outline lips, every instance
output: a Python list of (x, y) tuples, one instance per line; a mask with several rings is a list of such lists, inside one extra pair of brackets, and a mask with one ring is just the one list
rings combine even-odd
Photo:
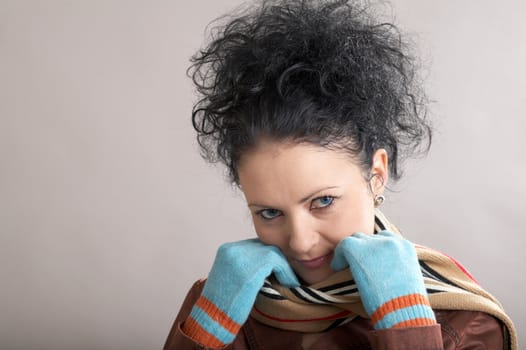
[(296, 261), (304, 267), (310, 269), (315, 269), (320, 267), (327, 263), (332, 259), (333, 253), (329, 253), (329, 254), (309, 260), (298, 260)]

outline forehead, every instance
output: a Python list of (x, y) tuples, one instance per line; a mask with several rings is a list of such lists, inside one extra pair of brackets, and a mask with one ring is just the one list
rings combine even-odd
[(277, 197), (300, 197), (318, 188), (347, 185), (351, 183), (357, 184), (363, 182), (361, 169), (346, 151), (330, 149), (309, 143), (277, 142), (265, 141), (252, 150), (243, 155), (239, 164), (238, 170), (240, 185), (246, 197)]

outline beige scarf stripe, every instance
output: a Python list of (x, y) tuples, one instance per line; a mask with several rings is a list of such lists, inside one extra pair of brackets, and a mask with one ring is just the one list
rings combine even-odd
[[(263, 323), (281, 329), (308, 333), (324, 331), (347, 322), (358, 316), (368, 318), (354, 285), (350, 271), (347, 269), (334, 274), (325, 281), (306, 287), (304, 286), (292, 289), (281, 286), (275, 279), (270, 278), (265, 289), (273, 291), (274, 295), (260, 293), (257, 298), (254, 309), (251, 316)], [(518, 350), (517, 334), (511, 319), (507, 316), (499, 302), (489, 293), (484, 290), (457, 261), (437, 251), (421, 246), (416, 246), (416, 250), (423, 272), (424, 280), (431, 306), (437, 310), (463, 310), (484, 312), (493, 316), (501, 321), (505, 328), (505, 350)], [(381, 212), (377, 211), (375, 228), (377, 232), (385, 229), (400, 234), (397, 228), (390, 224)], [(349, 292), (342, 295), (333, 294), (342, 283), (351, 288)], [(326, 300), (325, 304), (321, 304), (322, 300)]]
[[(447, 276), (448, 280), (461, 288), (454, 287), (458, 291), (448, 291), (443, 293), (429, 294), (429, 299), (433, 309), (477, 311), (484, 312), (493, 316), (501, 321), (505, 327), (505, 349), (517, 350), (518, 346), (517, 334), (512, 321), (506, 313), (498, 300), (492, 295), (486, 291), (475, 281), (468, 276), (460, 265), (449, 257), (428, 248), (417, 247), (417, 252), (419, 260), (423, 261), (435, 271), (439, 271), (442, 276)], [(443, 285), (447, 288), (451, 286), (442, 282), (435, 281), (436, 284)]]

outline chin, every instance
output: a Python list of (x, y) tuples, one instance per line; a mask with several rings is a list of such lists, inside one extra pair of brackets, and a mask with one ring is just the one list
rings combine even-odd
[(335, 272), (333, 270), (329, 268), (330, 269), (319, 269), (319, 271), (303, 271), (299, 273), (298, 274), (302, 280), (307, 284), (305, 285), (310, 285), (318, 283), (323, 281), (332, 275)]

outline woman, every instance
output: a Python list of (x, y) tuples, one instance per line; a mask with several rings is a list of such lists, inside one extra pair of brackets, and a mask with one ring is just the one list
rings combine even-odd
[(220, 247), (207, 280), (198, 281), (189, 292), (166, 342), (165, 349), (223, 348), (234, 349), (517, 349), (514, 326), (496, 300), (481, 288), (459, 264), (438, 252), (408, 243), (378, 210), (389, 178), (399, 179), (401, 157), (429, 149), (432, 131), (425, 117), (425, 101), (415, 78), (414, 64), (393, 24), (377, 24), (360, 5), (341, 1), (324, 2), (284, 0), (265, 2), (231, 21), (217, 32), (213, 41), (193, 59), (193, 79), (203, 98), (194, 106), (193, 121), (201, 147), (209, 160), (223, 162), (245, 196), (258, 238), (226, 244)]

